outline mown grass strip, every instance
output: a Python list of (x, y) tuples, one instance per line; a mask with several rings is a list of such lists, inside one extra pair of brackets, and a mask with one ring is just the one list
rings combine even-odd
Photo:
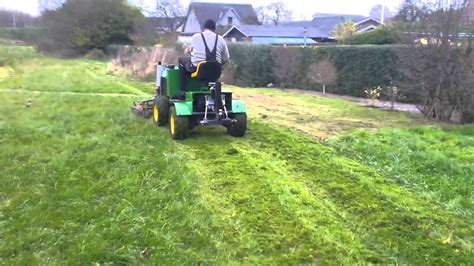
[[(210, 199), (213, 213), (220, 213), (222, 232), (232, 232), (232, 227), (227, 229), (226, 224), (239, 224), (238, 234), (249, 234), (244, 239), (254, 239), (251, 250), (242, 250), (238, 246), (230, 246), (230, 250), (241, 250), (233, 256), (241, 262), (262, 263), (298, 263), (316, 261), (331, 263), (416, 263), (425, 264), (454, 262), (468, 264), (472, 261), (469, 255), (472, 250), (471, 236), (474, 232), (467, 221), (456, 215), (442, 210), (437, 205), (419, 198), (403, 187), (389, 181), (372, 169), (341, 155), (333, 149), (301, 135), (275, 126), (254, 122), (249, 135), (243, 140), (235, 140), (207, 132), (211, 136), (204, 136), (199, 132), (184, 144), (195, 148), (197, 159), (203, 166), (201, 186), (204, 191), (201, 197)], [(277, 232), (286, 231), (287, 241), (281, 242)], [(294, 242), (287, 236), (294, 236), (298, 241)], [(306, 200), (301, 200), (300, 195), (306, 195)], [(275, 234), (264, 234), (273, 229)], [(265, 254), (275, 254), (269, 259)], [(233, 239), (232, 234), (225, 239)]]

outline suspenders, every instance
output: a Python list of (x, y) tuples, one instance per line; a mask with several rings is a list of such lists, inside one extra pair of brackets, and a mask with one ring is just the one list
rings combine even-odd
[(215, 45), (213, 51), (210, 51), (209, 47), (208, 46), (204, 36), (202, 32), (201, 35), (201, 36), (203, 40), (205, 46), (206, 52), (206, 61), (210, 62), (213, 61), (217, 61), (217, 50), (218, 36), (216, 33)]

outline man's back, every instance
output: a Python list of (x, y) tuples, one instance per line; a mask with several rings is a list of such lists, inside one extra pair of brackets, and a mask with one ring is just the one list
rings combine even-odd
[[(192, 62), (195, 67), (202, 61), (206, 61), (206, 51), (204, 43), (202, 38), (201, 33), (196, 33), (198, 34), (193, 35), (191, 43), (193, 48), (192, 55)], [(229, 53), (227, 45), (224, 39), (220, 36), (218, 36), (217, 49), (216, 53), (217, 61), (223, 64), (229, 61)], [(212, 52), (215, 46), (215, 42), (217, 34), (209, 30), (205, 30), (202, 34), (203, 34), (209, 49)]]

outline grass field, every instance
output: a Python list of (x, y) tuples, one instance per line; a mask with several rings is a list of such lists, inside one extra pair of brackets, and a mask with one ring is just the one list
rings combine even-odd
[[(136, 82), (107, 74), (105, 62), (82, 60), (64, 60), (39, 56), (30, 48), (0, 47), (0, 126), (0, 264), (89, 264), (94, 263), (179, 265), (186, 264), (366, 264), (473, 265), (473, 224), (474, 126), (447, 126), (426, 121), (416, 115), (365, 108), (342, 100), (321, 98), (271, 89), (251, 89), (233, 88), (237, 96), (248, 103), (250, 118), (248, 136), (240, 139), (229, 137), (222, 128), (199, 128), (192, 133), (190, 139), (179, 142), (171, 141), (166, 128), (157, 128), (149, 121), (135, 117), (129, 111), (131, 102), (153, 92), (153, 84)], [(25, 106), (31, 99), (31, 107)]]

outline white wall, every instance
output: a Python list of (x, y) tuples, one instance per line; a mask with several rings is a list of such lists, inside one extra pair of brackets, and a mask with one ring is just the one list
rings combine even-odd
[(187, 19), (185, 27), (183, 33), (194, 33), (201, 32), (202, 30), (198, 20), (193, 10), (192, 9)]
[(228, 24), (228, 18), (231, 17), (233, 18), (233, 24), (231, 25), (235, 25), (237, 26), (241, 25), (241, 22), (234, 10), (235, 9), (229, 9), (222, 17), (217, 23), (217, 25), (222, 26), (227, 26)]

